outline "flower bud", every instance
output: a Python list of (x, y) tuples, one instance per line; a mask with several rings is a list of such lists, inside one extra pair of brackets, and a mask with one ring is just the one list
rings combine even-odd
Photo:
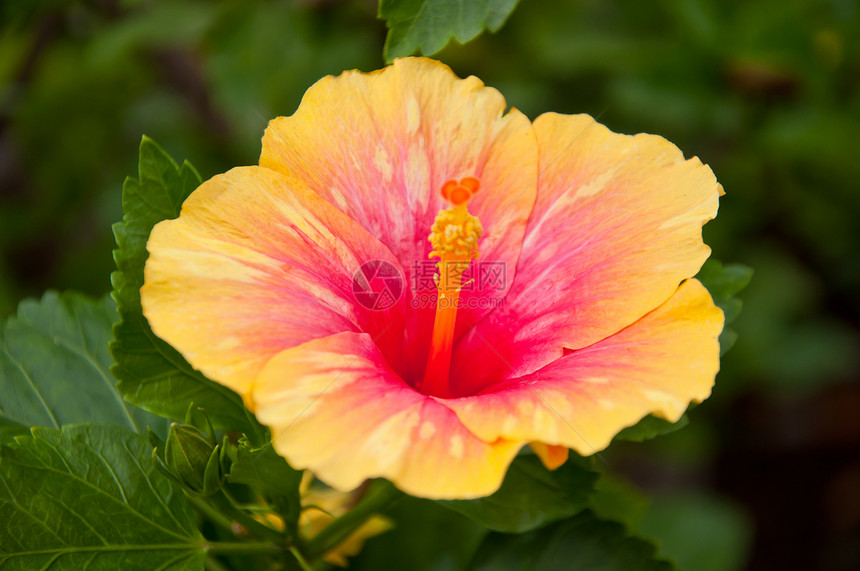
[(173, 423), (170, 427), (164, 451), (164, 460), (168, 468), (179, 481), (192, 491), (205, 495), (212, 494), (219, 490), (223, 480), (221, 465), (221, 446), (192, 426)]

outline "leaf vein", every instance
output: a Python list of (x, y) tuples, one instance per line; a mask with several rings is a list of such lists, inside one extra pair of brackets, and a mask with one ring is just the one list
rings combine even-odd
[[(164, 527), (138, 511), (128, 504), (124, 503), (102, 489), (90, 483), (73, 472), (65, 472), (43, 463), (44, 469), (62, 476), (68, 477), (95, 491), (99, 495), (105, 496), (114, 502), (127, 507), (128, 511), (156, 528), (176, 537), (185, 538), (186, 536)], [(138, 462), (132, 455), (134, 461), (143, 474), (149, 484), (149, 487), (154, 490), (148, 478)], [(160, 503), (166, 507), (160, 495), (156, 492), (155, 494)], [(171, 511), (167, 512), (175, 519)], [(123, 445), (128, 450), (124, 442)]]

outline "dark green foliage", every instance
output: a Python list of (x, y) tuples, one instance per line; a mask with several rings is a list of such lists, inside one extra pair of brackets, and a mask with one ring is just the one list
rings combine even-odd
[(478, 546), (487, 533), (486, 529), (462, 515), (446, 508), (433, 501), (404, 496), (382, 513), (394, 523), (394, 529), (369, 540), (360, 554), (353, 560), (350, 568), (365, 571), (376, 571), (382, 569), (408, 569), (412, 571), (444, 571), (465, 569)]
[(554, 521), (574, 515), (587, 507), (589, 495), (598, 474), (593, 471), (591, 461), (572, 454), (572, 459), (554, 471), (547, 470), (535, 455), (521, 455), (514, 460), (500, 489), (489, 497), (472, 500), (440, 501), (441, 504), (470, 518), (491, 530), (509, 533), (521, 533), (542, 527)]
[(151, 461), (151, 450), (144, 437), (116, 427), (91, 425), (66, 427), (61, 431), (35, 427), (31, 435), (19, 436), (15, 442), (0, 447), (0, 545), (0, 565), (4, 569), (26, 571), (42, 568), (76, 571), (84, 569), (165, 570), (202, 570), (205, 554), (203, 540), (194, 517), (180, 490), (156, 471)]
[(297, 537), (297, 526), (301, 508), (299, 487), (303, 473), (290, 467), (286, 460), (277, 454), (271, 444), (258, 449), (253, 449), (244, 441), (236, 448), (229, 448), (232, 462), (227, 478), (230, 483), (248, 485), (274, 505), (284, 521), (286, 530), (291, 537)]
[(742, 301), (736, 297), (742, 290), (748, 286), (753, 276), (753, 269), (741, 264), (733, 264), (723, 265), (719, 260), (709, 259), (703, 266), (696, 277), (707, 287), (717, 305), (723, 310), (725, 319), (725, 326), (720, 338), (721, 355), (733, 346), (737, 338), (737, 333), (728, 326), (740, 315), (742, 307)]
[(431, 55), (439, 51), (453, 38), (462, 44), (470, 41), (482, 32), (485, 28), (493, 32), (497, 31), (504, 23), (517, 4), (519, 0), (379, 0), (379, 17), (385, 20), (389, 31), (385, 41), (384, 54), (386, 61), (391, 61), (396, 57), (412, 55), (416, 52), (426, 55)]
[(616, 435), (615, 439), (640, 442), (680, 429), (687, 425), (689, 421), (688, 417), (685, 413), (676, 423), (671, 423), (663, 419), (650, 415), (646, 416), (636, 424), (624, 429)]
[(628, 536), (623, 525), (613, 522), (599, 520), (589, 510), (571, 519), (555, 524), (548, 528), (519, 535), (492, 533), (485, 539), (469, 567), (469, 571), (498, 571), (532, 569), (544, 571), (672, 571), (674, 566), (656, 557), (655, 547), (646, 541)]
[(153, 226), (160, 221), (178, 217), (183, 200), (202, 182), (195, 169), (187, 162), (180, 167), (152, 140), (144, 137), (140, 147), (139, 178), (127, 178), (123, 188), (123, 221), (114, 225), (117, 247), (113, 254), (118, 268), (112, 275), (113, 296), (117, 303), (121, 320), (114, 328), (114, 340), (110, 346), (115, 362), (112, 372), (120, 380), (119, 388), (129, 402), (157, 414), (176, 420), (183, 420), (191, 403), (207, 412), (215, 428), (240, 431), (259, 437), (263, 430), (244, 408), (240, 397), (228, 388), (209, 380), (192, 368), (176, 350), (154, 335), (142, 313), (140, 297), (145, 262), (148, 256), (146, 243)]
[(113, 361), (108, 350), (112, 326), (117, 321), (116, 306), (108, 296), (96, 302), (76, 293), (57, 294), (50, 292), (40, 300), (26, 300), (19, 305), (17, 315), (7, 319), (0, 330), (0, 422), (0, 442), (5, 434), (21, 432), (13, 426), (45, 426), (57, 428), (66, 424), (96, 422), (118, 426), (144, 434), (148, 426), (160, 434), (166, 433), (166, 421), (127, 404), (115, 387), (115, 381), (109, 371)]

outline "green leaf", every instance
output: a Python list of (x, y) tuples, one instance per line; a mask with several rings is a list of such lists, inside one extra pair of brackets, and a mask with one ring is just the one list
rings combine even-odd
[(649, 508), (650, 499), (634, 486), (625, 480), (608, 473), (604, 472), (596, 484), (595, 489), (589, 500), (589, 508), (598, 518), (623, 523), (630, 530), (637, 530), (639, 523)]
[[(734, 297), (749, 285), (754, 272), (752, 268), (741, 264), (722, 264), (719, 260), (709, 259), (705, 263), (696, 277), (704, 284), (711, 294), (716, 305), (724, 311), (726, 326), (735, 320), (741, 312), (742, 306), (742, 301)], [(719, 338), (721, 351), (721, 355), (726, 353), (734, 344), (737, 338), (737, 333), (729, 327), (725, 327)]]
[(384, 56), (387, 63), (397, 57), (406, 56), (420, 50), (425, 56), (440, 51), (453, 37), (462, 44), (472, 40), (486, 28), (493, 32), (499, 30), (516, 6), (519, 0), (380, 0), (378, 13), (379, 17), (386, 20), (386, 24), (389, 29), (384, 48)]
[(586, 571), (670, 571), (674, 568), (670, 563), (656, 559), (654, 546), (646, 541), (628, 536), (623, 525), (598, 519), (588, 510), (573, 518), (557, 523), (547, 528), (520, 535), (511, 535), (496, 533), (489, 534), (482, 544), (470, 566), (469, 571), (497, 571), (531, 569), (539, 569), (543, 571), (567, 570)]
[(397, 570), (422, 571), (445, 571), (465, 569), (487, 532), (485, 528), (460, 514), (440, 506), (438, 502), (408, 496), (404, 494), (401, 499), (380, 512), (394, 523), (394, 528), (381, 535), (369, 539), (360, 553), (350, 560), (350, 569), (362, 571)]
[(654, 539), (659, 548), (660, 555), (677, 562), (679, 568), (700, 571), (731, 571), (743, 568), (748, 554), (753, 531), (751, 519), (740, 509), (724, 499), (699, 493), (682, 492), (677, 494), (656, 497), (642, 518), (638, 528), (641, 534)]
[(150, 571), (154, 569), (185, 570), (202, 570), (205, 556), (204, 541), (196, 526), (195, 519), (182, 493), (169, 481), (157, 473), (151, 462), (151, 450), (145, 438), (120, 428), (94, 425), (65, 426), (62, 431), (34, 427), (31, 435), (18, 437), (14, 443), (0, 447), (0, 566), (5, 571), (41, 569), (61, 570), (114, 569)]
[(709, 259), (703, 266), (696, 277), (704, 284), (711, 294), (715, 303), (725, 312), (726, 324), (730, 323), (736, 319), (742, 308), (742, 302), (734, 297), (748, 286), (754, 273), (752, 268), (741, 264), (722, 264), (719, 260)]
[(616, 435), (614, 439), (638, 442), (646, 441), (661, 435), (673, 432), (682, 428), (688, 424), (689, 420), (685, 413), (677, 422), (673, 423), (663, 419), (650, 415), (644, 417), (635, 425), (625, 428)]
[(256, 449), (251, 448), (243, 440), (231, 455), (232, 462), (227, 479), (230, 483), (248, 485), (271, 501), (283, 518), (287, 530), (292, 538), (297, 536), (297, 524), (301, 508), (299, 487), (303, 473), (292, 468), (285, 459), (277, 454), (271, 445)]
[(724, 355), (727, 351), (733, 347), (738, 337), (738, 333), (732, 328), (725, 327), (718, 338), (720, 346), (720, 356)]
[(571, 460), (553, 471), (547, 470), (536, 455), (522, 455), (517, 457), (511, 465), (499, 490), (490, 496), (472, 500), (446, 500), (439, 503), (470, 518), (491, 530), (512, 533), (521, 533), (544, 526), (554, 521), (572, 516), (587, 507), (589, 496), (598, 477), (597, 473), (591, 470), (591, 461), (571, 454)]
[(142, 313), (139, 291), (144, 282), (144, 266), (148, 255), (146, 244), (153, 226), (162, 220), (176, 218), (185, 199), (201, 182), (200, 176), (187, 161), (180, 168), (153, 140), (143, 137), (140, 148), (139, 179), (128, 178), (123, 187), (123, 221), (113, 226), (117, 247), (113, 253), (118, 270), (112, 274), (113, 293), (121, 320), (114, 328), (114, 340), (109, 346), (116, 363), (111, 370), (119, 380), (119, 389), (128, 401), (153, 413), (179, 421), (183, 420), (190, 402), (205, 410), (216, 428), (240, 431), (257, 436), (260, 441), (263, 429), (245, 410), (240, 396), (226, 387), (208, 379), (189, 365), (181, 355), (168, 344), (155, 336)]
[(0, 414), (0, 444), (13, 441), (15, 436), (23, 435), (28, 433), (28, 428), (25, 426), (9, 420)]
[(118, 426), (144, 434), (147, 426), (161, 434), (166, 434), (167, 421), (129, 405), (117, 390), (109, 369), (113, 361), (108, 350), (112, 326), (118, 320), (114, 303), (108, 296), (97, 301), (78, 294), (49, 292), (40, 300), (25, 300), (18, 307), (17, 315), (7, 319), (0, 330), (0, 419), (4, 419), (4, 432), (16, 425), (28, 427), (45, 426), (57, 428), (65, 424), (93, 422)]

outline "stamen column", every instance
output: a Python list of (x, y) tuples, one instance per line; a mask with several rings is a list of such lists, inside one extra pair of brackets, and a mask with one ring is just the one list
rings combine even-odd
[(442, 191), (443, 197), (453, 204), (451, 208), (440, 211), (435, 220), (428, 238), (434, 248), (429, 257), (439, 257), (437, 284), (437, 306), (428, 360), (422, 384), (422, 392), (441, 397), (450, 397), (450, 370), (457, 311), (462, 283), (462, 275), (472, 260), (478, 257), (477, 243), (483, 231), (480, 221), (468, 212), (467, 204), (473, 193), (478, 190), (479, 184), (477, 179), (469, 177), (458, 182), (451, 180), (444, 185)]

